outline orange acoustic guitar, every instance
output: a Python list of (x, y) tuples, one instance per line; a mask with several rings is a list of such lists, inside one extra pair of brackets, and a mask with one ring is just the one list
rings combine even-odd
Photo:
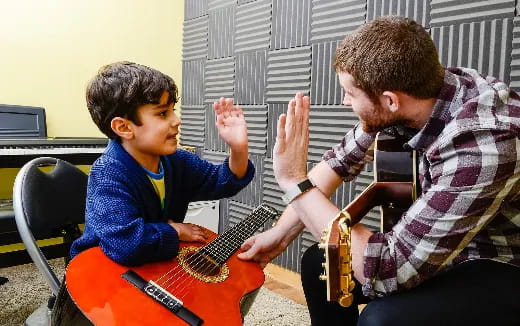
[(218, 236), (210, 230), (206, 230), (211, 241), (205, 245), (193, 242), (181, 242), (178, 257), (168, 261), (153, 263), (131, 268), (120, 265), (111, 260), (97, 247), (86, 250), (75, 257), (69, 264), (66, 271), (66, 283), (68, 292), (77, 306), (90, 321), (99, 326), (130, 325), (242, 325), (243, 317), (240, 304), (264, 283), (264, 273), (257, 263), (239, 260), (236, 256), (239, 249), (244, 240), (251, 236), (269, 219), (275, 218), (279, 215), (277, 211), (266, 205), (260, 205), (245, 219), (224, 233)]

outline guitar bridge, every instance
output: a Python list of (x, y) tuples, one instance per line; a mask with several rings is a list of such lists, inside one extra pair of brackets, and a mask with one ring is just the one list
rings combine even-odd
[(167, 291), (152, 281), (148, 282), (138, 274), (132, 270), (129, 270), (121, 275), (123, 279), (124, 279), (146, 294), (183, 320), (192, 326), (197, 326), (202, 324), (203, 320), (192, 312), (183, 306), (183, 302)]

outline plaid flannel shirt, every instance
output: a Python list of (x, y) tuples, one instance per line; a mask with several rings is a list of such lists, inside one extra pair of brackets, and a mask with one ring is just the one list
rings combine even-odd
[[(474, 259), (490, 259), (520, 266), (520, 97), (502, 82), (491, 77), (480, 75), (474, 70), (463, 68), (448, 68), (445, 73), (444, 83), (427, 124), (405, 144), (419, 153), (419, 179), (423, 192), (389, 233), (373, 233), (364, 252), (364, 275), (366, 279), (363, 289), (364, 294), (374, 298), (414, 287), (439, 272), (455, 264)], [(346, 181), (353, 179), (367, 162), (372, 160), (371, 146), (376, 135), (365, 133), (358, 127), (346, 134), (341, 143), (324, 154), (323, 159)]]

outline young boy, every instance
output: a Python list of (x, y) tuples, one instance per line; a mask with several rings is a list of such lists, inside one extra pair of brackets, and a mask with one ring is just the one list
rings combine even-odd
[(108, 257), (121, 264), (131, 266), (170, 259), (178, 254), (179, 241), (204, 241), (206, 236), (201, 228), (193, 224), (183, 222), (190, 201), (213, 200), (235, 195), (253, 179), (254, 167), (248, 159), (248, 143), (246, 122), (239, 106), (234, 107), (231, 100), (222, 98), (212, 105), (218, 117), (216, 124), (219, 134), (230, 148), (230, 155), (222, 164), (216, 165), (203, 160), (196, 155), (178, 148), (177, 138), (181, 121), (175, 112), (175, 105), (178, 100), (176, 85), (170, 77), (154, 69), (131, 62), (119, 62), (102, 67), (87, 87), (87, 105), (93, 120), (101, 131), (110, 138), (107, 148), (92, 166), (88, 182), (85, 229), (83, 235), (71, 245), (71, 258), (90, 247), (99, 246)]

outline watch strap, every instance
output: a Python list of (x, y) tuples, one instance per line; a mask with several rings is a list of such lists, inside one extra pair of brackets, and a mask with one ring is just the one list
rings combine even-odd
[(282, 196), (282, 200), (283, 200), (285, 204), (289, 204), (296, 198), (302, 194), (315, 187), (315, 185), (313, 181), (308, 178), (307, 178), (290, 189)]

